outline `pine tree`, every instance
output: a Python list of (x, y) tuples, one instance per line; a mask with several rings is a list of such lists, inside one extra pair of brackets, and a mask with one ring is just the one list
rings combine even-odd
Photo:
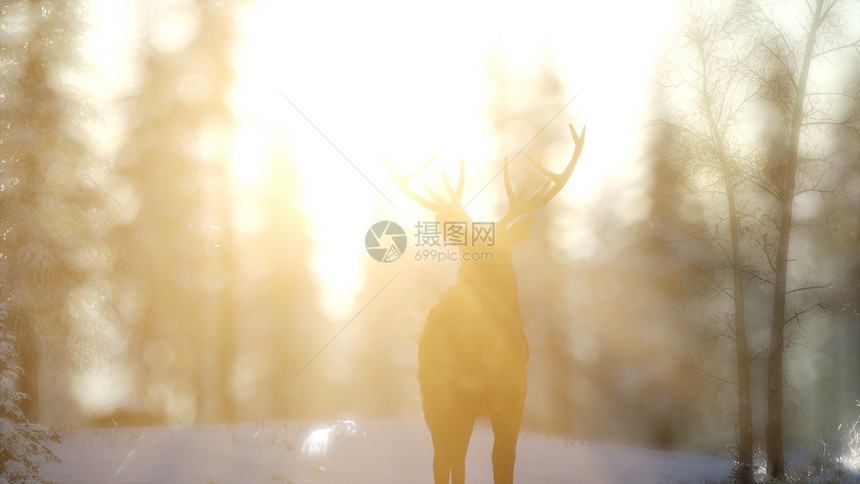
[(292, 161), (284, 151), (273, 155), (265, 185), (250, 197), (249, 206), (260, 212), (263, 224), (259, 229), (241, 234), (236, 244), (242, 256), (236, 260), (240, 269), (242, 290), (238, 310), (243, 331), (237, 337), (237, 356), (246, 363), (244, 372), (249, 376), (238, 391), (239, 406), (248, 418), (295, 418), (312, 412), (319, 417), (326, 404), (336, 399), (326, 392), (316, 393), (327, 386), (326, 374), (320, 370), (330, 353), (320, 355), (321, 359), (304, 368), (325, 343), (327, 321), (319, 309), (319, 294), (316, 281), (308, 264), (313, 246), (306, 232), (307, 220), (300, 208), (300, 185)]
[(49, 363), (54, 367), (74, 365), (84, 352), (83, 344), (75, 338), (74, 305), (80, 300), (73, 290), (85, 280), (88, 270), (86, 258), (80, 254), (91, 247), (98, 227), (98, 190), (93, 179), (95, 158), (80, 123), (89, 118), (84, 98), (64, 84), (63, 75), (83, 65), (76, 48), (81, 31), (81, 9), (76, 1), (6, 2), (0, 9), (3, 34), (0, 38), (0, 109), (3, 121), (0, 125), (0, 295), (0, 301), (9, 303), (8, 329), (15, 335), (21, 358), (21, 387), (29, 397), (23, 405), (28, 420), (38, 421), (40, 404), (39, 384), (43, 367)]
[(47, 428), (28, 422), (21, 408), (21, 403), (27, 399), (27, 395), (17, 390), (17, 381), (23, 372), (16, 362), (18, 358), (15, 349), (15, 337), (9, 334), (2, 320), (6, 317), (9, 304), (0, 304), (0, 482), (42, 482), (38, 475), (42, 460), (50, 462), (59, 462), (59, 458), (48, 448), (48, 441), (60, 442), (59, 434)]
[(236, 419), (231, 386), (235, 356), (234, 257), (228, 158), (233, 120), (225, 99), (231, 83), (230, 65), (232, 21), (228, 6), (202, 1), (196, 3), (199, 25), (198, 34), (186, 45), (169, 54), (147, 44), (139, 93), (130, 100), (132, 125), (118, 156), (117, 179), (133, 194), (121, 209), (114, 235), (118, 252), (116, 260), (117, 275), (124, 287), (125, 319), (132, 367), (136, 370), (137, 400), (145, 406), (161, 408), (172, 404), (182, 415), (173, 415), (181, 420)]

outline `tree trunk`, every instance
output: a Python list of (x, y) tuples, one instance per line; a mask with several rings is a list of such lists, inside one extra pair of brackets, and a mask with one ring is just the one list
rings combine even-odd
[(754, 437), (752, 419), (749, 358), (745, 325), (743, 273), (740, 244), (739, 216), (736, 206), (734, 180), (726, 151), (723, 133), (719, 128), (712, 108), (713, 102), (709, 88), (704, 49), (700, 44), (699, 53), (703, 61), (702, 72), (702, 92), (707, 118), (720, 168), (728, 205), (731, 245), (731, 261), (733, 276), (734, 322), (737, 372), (738, 416), (737, 466), (740, 472), (737, 479), (744, 484), (753, 483), (753, 451)]
[(770, 344), (768, 354), (766, 446), (767, 450), (767, 471), (769, 476), (776, 479), (785, 479), (785, 464), (783, 450), (782, 419), (783, 405), (783, 377), (784, 329), (786, 321), (786, 296), (789, 242), (791, 229), (800, 133), (808, 75), (817, 29), (822, 21), (823, 0), (818, 0), (806, 44), (800, 76), (796, 85), (789, 146), (788, 158), (783, 189), (778, 244), (775, 265), (775, 282)]
[(737, 464), (740, 472), (737, 477), (740, 482), (745, 484), (753, 482), (753, 432), (749, 359), (745, 326), (743, 277), (740, 251), (738, 214), (735, 205), (735, 199), (734, 188), (728, 175), (724, 170), (724, 179), (729, 210), (731, 241), (733, 280), (735, 344), (737, 368), (738, 410), (738, 425)]
[(232, 378), (236, 356), (235, 334), (236, 318), (235, 285), (236, 269), (232, 224), (230, 218), (230, 195), (223, 195), (228, 201), (222, 214), (222, 269), (223, 285), (221, 289), (219, 323), (219, 370), (218, 381), (220, 406), (219, 411), (221, 419), (227, 422), (235, 422), (237, 418), (232, 383)]
[[(37, 334), (39, 330), (36, 326), (38, 319), (40, 324), (44, 319), (34, 317), (32, 313), (49, 314), (50, 310), (33, 311), (32, 307), (29, 311), (17, 310), (18, 319), (19, 356), (23, 373), (21, 377), (21, 391), (27, 394), (27, 399), (23, 401), (22, 409), (28, 422), (39, 423), (39, 407), (40, 349)], [(29, 39), (23, 68), (25, 84), (23, 98), (41, 108), (47, 101), (44, 87), (47, 83), (47, 76), (42, 53), (44, 40), (39, 37), (42, 26), (42, 7), (40, 2), (30, 1), (28, 13), (29, 27), (33, 33)], [(20, 161), (24, 167), (25, 173), (21, 189), (21, 203), (35, 211), (39, 210), (43, 201), (45, 181), (42, 173), (38, 149), (48, 149), (30, 144)], [(40, 127), (38, 141), (45, 143), (44, 130), (46, 120), (37, 114), (33, 113), (28, 116), (28, 122)], [(44, 237), (45, 232), (31, 226), (19, 226), (14, 229), (23, 231), (26, 239), (40, 239)], [(13, 278), (19, 277), (31, 284), (42, 285), (46, 281), (34, 279), (28, 274), (13, 274)], [(45, 243), (48, 251), (55, 247), (49, 241), (39, 240)], [(25, 290), (35, 291), (44, 287), (29, 287)], [(53, 301), (43, 301), (46, 306), (56, 303)]]
[(39, 347), (36, 341), (33, 328), (30, 326), (31, 322), (26, 321), (22, 323), (22, 330), (23, 340), (20, 346), (20, 355), (21, 365), (23, 372), (21, 376), (21, 391), (28, 395), (23, 402), (22, 409), (28, 422), (35, 423), (39, 422), (40, 415), (39, 394), (40, 362)]
[[(134, 369), (134, 389), (135, 401), (148, 407), (152, 402), (149, 393), (152, 381), (149, 363), (146, 358), (146, 350), (149, 345), (154, 342), (154, 322), (157, 317), (151, 300), (147, 300), (146, 309), (141, 317), (132, 328), (127, 352), (130, 356), (130, 361)], [(158, 401), (159, 411), (164, 411), (164, 401)]]

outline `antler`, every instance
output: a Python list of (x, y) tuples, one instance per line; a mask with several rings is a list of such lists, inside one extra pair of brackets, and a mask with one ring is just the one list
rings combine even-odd
[(549, 171), (528, 155), (524, 155), (533, 166), (548, 179), (540, 188), (527, 198), (528, 186), (534, 173), (529, 175), (522, 191), (517, 195), (512, 187), (508, 166), (508, 158), (504, 159), (504, 179), (509, 208), (499, 221), (499, 225), (504, 229), (511, 222), (523, 215), (539, 208), (548, 202), (559, 193), (568, 181), (575, 167), (583, 149), (586, 127), (582, 128), (581, 134), (578, 135), (570, 123), (569, 128), (575, 144), (575, 150), (568, 164), (562, 172), (557, 174)]
[(422, 186), (433, 200), (428, 200), (414, 191), (408, 184), (432, 163), (436, 156), (434, 155), (421, 167), (410, 175), (402, 176), (396, 173), (389, 164), (388, 169), (390, 175), (399, 189), (417, 203), (426, 208), (437, 213), (451, 217), (456, 220), (466, 220), (470, 219), (461, 202), (465, 180), (464, 159), (460, 159), (459, 175), (456, 190), (452, 187), (446, 175), (442, 173), (443, 180), (449, 199), (446, 201), (423, 183)]

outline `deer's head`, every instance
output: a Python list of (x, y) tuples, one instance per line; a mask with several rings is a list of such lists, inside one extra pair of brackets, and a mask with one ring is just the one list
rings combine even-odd
[[(458, 274), (460, 282), (491, 288), (505, 295), (512, 303), (516, 305), (516, 279), (510, 255), (512, 248), (526, 239), (530, 233), (534, 219), (534, 212), (548, 202), (559, 193), (568, 181), (582, 152), (586, 130), (584, 126), (579, 135), (570, 124), (570, 130), (575, 146), (574, 153), (565, 168), (559, 174), (549, 171), (526, 154), (529, 163), (547, 180), (536, 190), (532, 192), (528, 189), (535, 172), (529, 174), (522, 190), (518, 192), (513, 187), (508, 167), (509, 161), (505, 157), (503, 171), (508, 209), (494, 225), (495, 236), (490, 244), (485, 240), (459, 247), (461, 262)], [(408, 184), (429, 166), (435, 158), (431, 159), (411, 175), (401, 176), (392, 171), (391, 175), (400, 190), (420, 205), (434, 212), (438, 222), (465, 222), (468, 228), (472, 226), (473, 220), (462, 204), (462, 198), (465, 179), (465, 164), (461, 158), (456, 187), (451, 184), (443, 172), (442, 177), (448, 198), (439, 195), (422, 183), (429, 199), (417, 193)]]

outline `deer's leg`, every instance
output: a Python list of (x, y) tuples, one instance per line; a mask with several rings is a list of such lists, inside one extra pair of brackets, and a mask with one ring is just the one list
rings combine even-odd
[(434, 484), (448, 484), (452, 462), (451, 457), (450, 426), (443, 419), (427, 417), (426, 422), (430, 431), (434, 449), (433, 464)]
[(467, 417), (457, 418), (455, 425), (451, 426), (454, 433), (452, 436), (452, 445), (451, 482), (454, 484), (463, 484), (465, 481), (465, 460), (470, 440), (474, 425), (474, 420)]
[(436, 484), (448, 484), (450, 475), (451, 482), (455, 484), (462, 484), (465, 479), (465, 459), (474, 424), (474, 419), (458, 415), (447, 415), (442, 418), (431, 418), (425, 419), (430, 430), (434, 448), (433, 468), (434, 474), (434, 480)]
[(491, 413), (491, 419), (494, 435), (494, 443), (492, 457), (494, 484), (513, 483), (513, 473), (516, 456), (516, 447), (519, 431), (522, 408), (522, 404), (514, 408), (499, 409)]

